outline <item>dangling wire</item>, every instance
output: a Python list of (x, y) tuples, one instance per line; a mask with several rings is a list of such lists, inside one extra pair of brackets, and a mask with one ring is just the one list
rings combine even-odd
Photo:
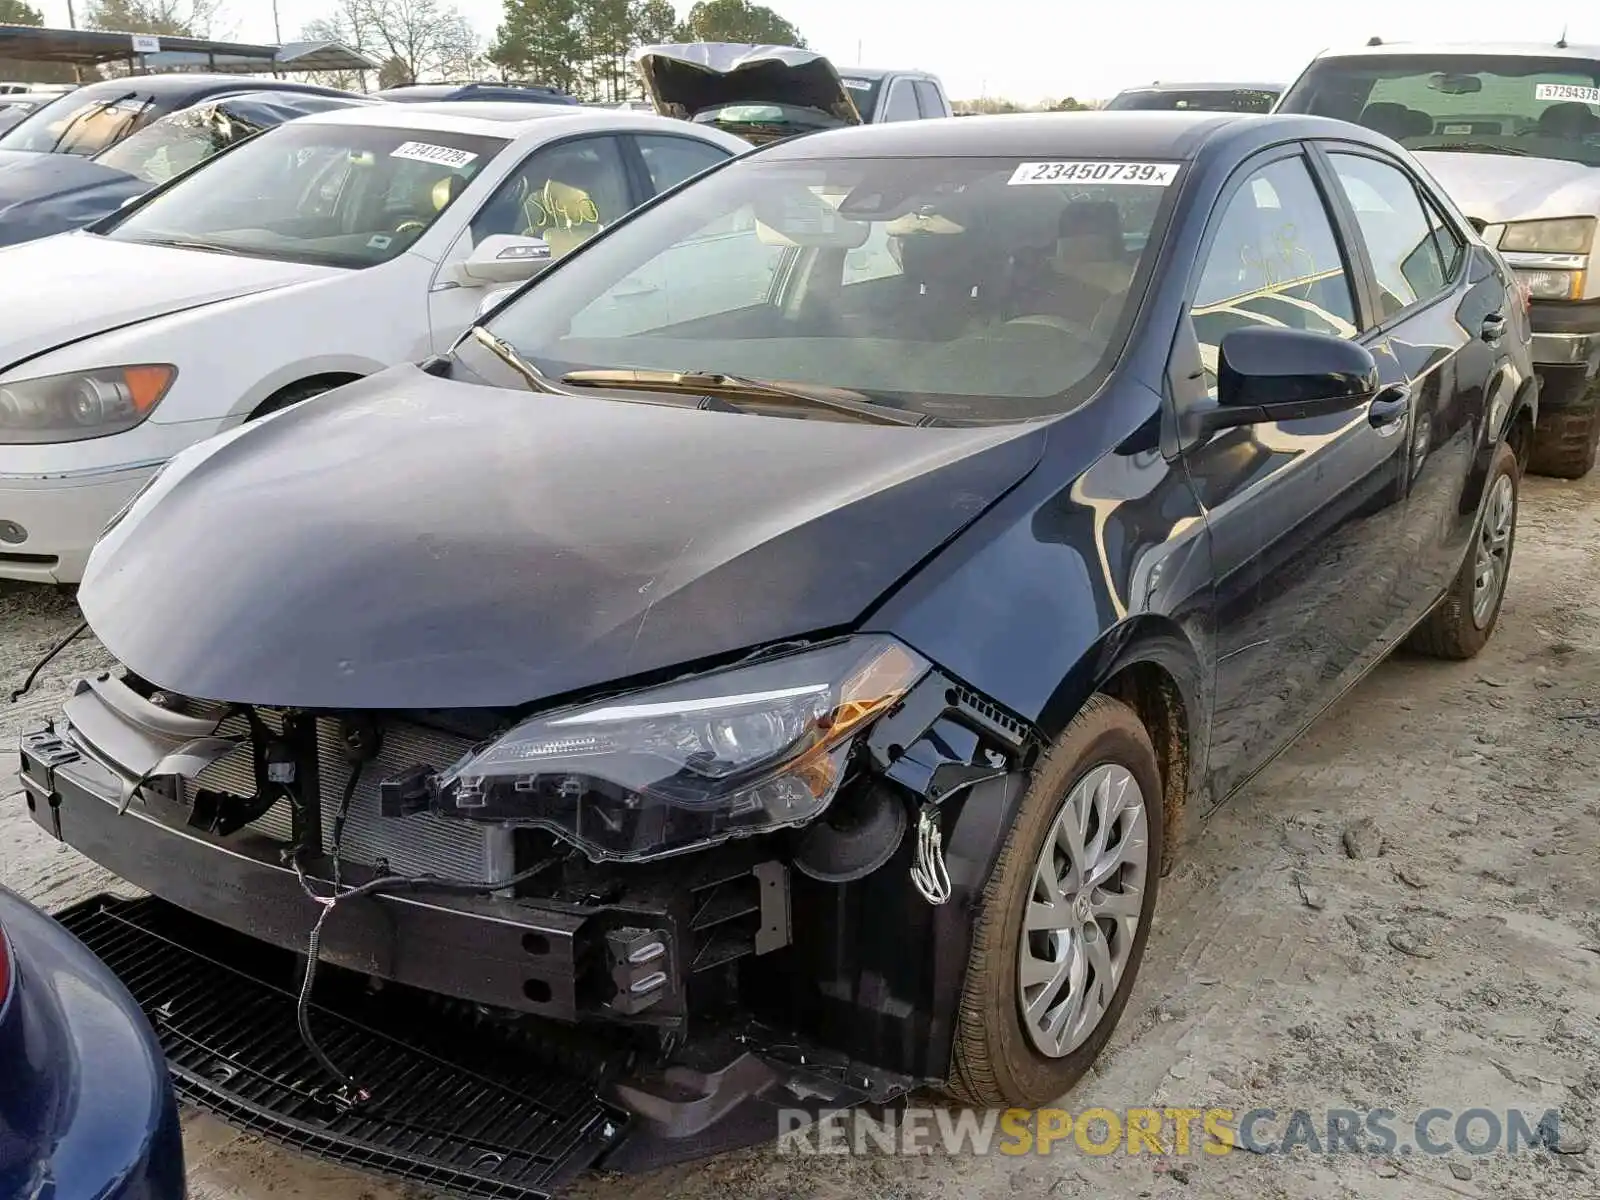
[(335, 1063), (319, 1044), (311, 1027), (309, 1006), (316, 975), (324, 926), (337, 906), (351, 899), (404, 891), (436, 891), (467, 895), (488, 894), (515, 887), (561, 862), (565, 855), (551, 855), (501, 881), (457, 881), (425, 873), (412, 876), (385, 874), (348, 889), (342, 889), (341, 849), (345, 824), (359, 780), (362, 764), (356, 764), (345, 786), (333, 826), (330, 850), (333, 878), (333, 892), (325, 896), (317, 892), (303, 869), (299, 846), (289, 856), (299, 882), (307, 897), (321, 909), (308, 937), (307, 960), (297, 1000), (296, 1017), (301, 1040), (321, 1068), (340, 1085), (337, 1100), (351, 1107), (370, 1101), (371, 1093)]
[(14, 704), (30, 691), (41, 671), (64, 649), (88, 629), (88, 622), (84, 621), (48, 651), (33, 667), (21, 687), (10, 693), (10, 702)]
[(933, 805), (924, 805), (919, 813), (914, 861), (909, 874), (916, 890), (929, 904), (937, 906), (946, 903), (952, 896), (952, 887), (942, 850), (942, 837), (938, 808)]

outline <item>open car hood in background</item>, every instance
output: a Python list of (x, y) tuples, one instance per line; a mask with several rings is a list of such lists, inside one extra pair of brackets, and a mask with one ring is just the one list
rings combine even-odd
[[(793, 47), (712, 42), (644, 46), (635, 53), (635, 61), (655, 111), (663, 115), (712, 124), (757, 142), (788, 134), (862, 123), (860, 116), (837, 70), (829, 60), (815, 52)], [(774, 106), (770, 119), (747, 110), (756, 106)]]

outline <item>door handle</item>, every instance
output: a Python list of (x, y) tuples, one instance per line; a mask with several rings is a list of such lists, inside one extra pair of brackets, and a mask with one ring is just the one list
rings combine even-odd
[(1368, 414), (1369, 423), (1383, 436), (1389, 436), (1400, 429), (1409, 410), (1411, 387), (1405, 384), (1394, 384), (1380, 388), (1369, 405)]
[(1506, 327), (1506, 318), (1502, 312), (1494, 312), (1485, 317), (1480, 328), (1480, 335), (1483, 341), (1490, 344), (1496, 343), (1503, 337)]

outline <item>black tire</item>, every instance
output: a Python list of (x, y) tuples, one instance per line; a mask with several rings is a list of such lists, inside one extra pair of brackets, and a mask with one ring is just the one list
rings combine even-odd
[(1447, 593), (1407, 641), (1408, 648), (1435, 657), (1453, 660), (1465, 660), (1476, 656), (1488, 642), (1497, 624), (1512, 563), (1519, 501), (1521, 474), (1514, 451), (1503, 443), (1497, 450), (1485, 486), (1485, 497), (1491, 498), (1500, 479), (1509, 477), (1511, 493), (1511, 526), (1504, 550), (1504, 564), (1498, 579), (1498, 591), (1484, 621), (1475, 618), (1473, 601), (1480, 544), (1492, 520), (1492, 499), (1486, 506), (1460, 570)]
[(1540, 419), (1535, 429), (1527, 468), (1529, 473), (1555, 478), (1576, 479), (1586, 477), (1595, 466), (1600, 448), (1600, 396), (1591, 407), (1569, 410), (1558, 410)]
[[(1162, 791), (1159, 765), (1150, 737), (1132, 708), (1105, 695), (1094, 695), (1038, 763), (983, 896), (974, 933), (952, 1049), (952, 1068), (944, 1089), (959, 1103), (981, 1107), (1041, 1107), (1063, 1095), (1089, 1068), (1112, 1033), (1126, 1005), (1141, 963), (1156, 903), (1162, 852)], [(1023, 920), (1033, 890), (1036, 861), (1076, 783), (1095, 768), (1108, 764), (1120, 765), (1132, 775), (1144, 796), (1148, 850), (1139, 922), (1123, 974), (1097, 1026), (1080, 1045), (1062, 1057), (1049, 1057), (1038, 1050), (1024, 1025), (1019, 1001), (1018, 962)]]
[(253, 420), (270, 414), (333, 389), (337, 384), (311, 382), (292, 385), (271, 396), (250, 413), (246, 420)]

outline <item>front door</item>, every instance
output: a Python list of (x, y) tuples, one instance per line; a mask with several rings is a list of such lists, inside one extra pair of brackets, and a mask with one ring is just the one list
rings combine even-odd
[(560, 258), (634, 207), (636, 199), (619, 138), (609, 135), (571, 139), (546, 145), (532, 152), (495, 190), (445, 257), (429, 295), (429, 321), (434, 352), (445, 352), (472, 323), (491, 287), (462, 285), (451, 277), (449, 267), (469, 255), (473, 246), (494, 234), (541, 236), (550, 244), (553, 257)]
[[(1211, 796), (1220, 801), (1264, 764), (1380, 653), (1393, 616), (1404, 519), (1405, 440), (1396, 433), (1405, 416), (1383, 397), (1348, 413), (1226, 430), (1191, 442), (1181, 454), (1206, 518), (1217, 580)], [(1345, 339), (1360, 336), (1359, 275), (1305, 153), (1288, 147), (1254, 160), (1239, 171), (1220, 201), (1191, 283), (1189, 314), (1178, 333), (1171, 376), (1177, 407), (1214, 402), (1218, 346), (1231, 329), (1265, 325), (1317, 331)]]

